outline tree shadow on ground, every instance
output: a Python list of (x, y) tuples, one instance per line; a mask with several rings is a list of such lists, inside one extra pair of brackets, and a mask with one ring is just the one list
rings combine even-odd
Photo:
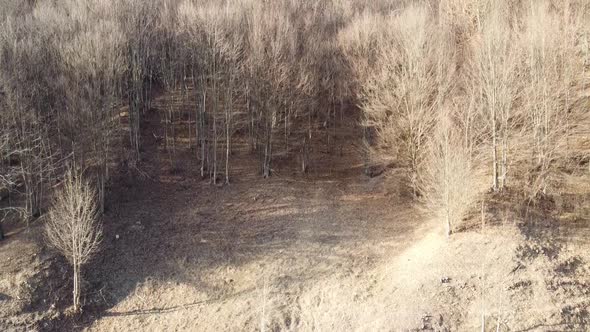
[[(367, 260), (371, 245), (384, 242), (406, 243), (420, 224), (408, 221), (412, 216), (413, 211), (397, 208), (391, 201), (391, 197), (365, 198), (352, 202), (342, 201), (343, 194), (351, 195), (350, 189), (342, 187), (342, 181), (311, 181), (298, 185), (279, 179), (271, 179), (254, 183), (237, 181), (230, 186), (219, 188), (202, 182), (189, 180), (164, 182), (146, 179), (131, 186), (123, 186), (110, 195), (110, 208), (104, 218), (104, 232), (103, 251), (84, 269), (88, 292), (85, 301), (85, 311), (81, 317), (64, 321), (61, 327), (75, 330), (90, 326), (97, 319), (104, 316), (143, 315), (168, 312), (191, 306), (206, 305), (226, 300), (237, 295), (211, 281), (207, 274), (221, 267), (235, 268), (258, 261), (278, 259), (308, 259), (305, 263), (287, 272), (290, 279), (300, 281), (334, 273), (334, 268), (351, 261)], [(207, 294), (208, 300), (199, 300), (176, 306), (119, 312), (112, 310), (143, 284), (152, 281), (189, 285)], [(363, 197), (366, 192), (355, 193)], [(382, 208), (385, 203), (391, 208)]]

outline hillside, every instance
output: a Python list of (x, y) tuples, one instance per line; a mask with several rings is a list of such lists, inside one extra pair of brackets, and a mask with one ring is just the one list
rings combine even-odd
[[(316, 172), (306, 175), (285, 169), (267, 180), (251, 176), (256, 160), (245, 145), (231, 155), (241, 167), (234, 169), (230, 186), (216, 186), (198, 178), (197, 168), (186, 145), (178, 147), (178, 161), (172, 169), (162, 142), (153, 139), (159, 108), (146, 120), (144, 166), (132, 182), (123, 176), (110, 191), (105, 218), (105, 237), (100, 255), (87, 269), (84, 315), (73, 318), (59, 314), (66, 302), (69, 275), (67, 265), (38, 244), (40, 228), (36, 223), (29, 229), (18, 227), (8, 231), (8, 239), (0, 248), (3, 261), (1, 280), (3, 330), (52, 330), (87, 329), (91, 331), (131, 330), (191, 330), (208, 331), (231, 330), (479, 330), (484, 319), (489, 330), (538, 330), (562, 330), (585, 329), (588, 325), (590, 249), (588, 214), (590, 191), (587, 172), (575, 172), (569, 180), (579, 184), (573, 193), (564, 193), (561, 205), (531, 206), (525, 214), (512, 208), (512, 198), (489, 195), (484, 213), (485, 224), (481, 224), (481, 211), (474, 211), (462, 230), (447, 240), (443, 225), (417, 209), (404, 189), (402, 171), (394, 168), (375, 178), (363, 175), (354, 137), (349, 137), (342, 144), (348, 148), (334, 161), (325, 153), (326, 166), (317, 165)], [(155, 106), (164, 105), (167, 96), (156, 98)], [(346, 138), (350, 128), (337, 133)]]
[(0, 331), (590, 331), (590, 4), (589, 0), (309, 0), (112, 0), (24, 1), (0, 0)]

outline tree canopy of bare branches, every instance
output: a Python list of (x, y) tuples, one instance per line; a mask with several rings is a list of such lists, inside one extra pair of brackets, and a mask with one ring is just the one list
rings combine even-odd
[(48, 214), (45, 229), (48, 243), (67, 259), (73, 268), (73, 304), (75, 312), (80, 310), (80, 289), (81, 267), (89, 261), (96, 253), (99, 248), (102, 236), (102, 225), (100, 221), (98, 206), (96, 200), (96, 193), (88, 182), (83, 179), (81, 174), (68, 171), (64, 179), (61, 190), (56, 193), (53, 204)]

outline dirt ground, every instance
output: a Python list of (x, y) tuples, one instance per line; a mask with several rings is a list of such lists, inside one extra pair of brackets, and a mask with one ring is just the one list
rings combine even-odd
[[(93, 289), (103, 289), (97, 305), (108, 307), (99, 319), (86, 326), (91, 330), (141, 329), (146, 330), (273, 330), (311, 328), (313, 310), (322, 303), (322, 296), (310, 295), (314, 291), (330, 292), (332, 288), (353, 292), (352, 286), (372, 287), (374, 281), (366, 275), (393, 253), (401, 252), (420, 237), (427, 225), (419, 222), (419, 214), (403, 195), (396, 176), (371, 179), (362, 175), (362, 164), (354, 161), (329, 169), (324, 173), (304, 176), (279, 171), (271, 179), (262, 179), (254, 174), (256, 160), (246, 152), (236, 156), (238, 168), (234, 169), (231, 185), (218, 187), (196, 179), (195, 174), (180, 172), (170, 176), (162, 153), (149, 154), (163, 158), (145, 162), (155, 167), (146, 170), (147, 177), (140, 183), (122, 190), (115, 199), (120, 205), (108, 215), (119, 222), (109, 225), (108, 249), (96, 263), (100, 275), (109, 277), (107, 281), (102, 277), (97, 279)], [(365, 290), (358, 289), (356, 296), (364, 297)]]
[(471, 216), (463, 230), (446, 239), (442, 223), (421, 213), (407, 195), (398, 169), (373, 178), (365, 176), (354, 143), (346, 146), (341, 157), (318, 152), (320, 163), (311, 174), (302, 175), (294, 168), (280, 167), (270, 179), (262, 179), (256, 172), (257, 159), (244, 148), (235, 148), (231, 185), (217, 186), (200, 179), (190, 150), (177, 152), (180, 163), (173, 170), (161, 145), (149, 131), (158, 130), (156, 123), (146, 123), (146, 147), (140, 173), (119, 176), (113, 185), (104, 221), (104, 239), (101, 253), (83, 271), (85, 278), (84, 312), (80, 318), (61, 314), (68, 304), (71, 287), (68, 266), (43, 246), (40, 223), (31, 226), (9, 225), (7, 240), (0, 242), (0, 330), (171, 331), (471, 331), (475, 330), (500, 331), (558, 331), (590, 329), (590, 225), (586, 207), (590, 196), (587, 175), (580, 175), (578, 193), (588, 193), (570, 208), (577, 218), (565, 218), (541, 212), (523, 216), (493, 201), (484, 209), (484, 225), (478, 212)]

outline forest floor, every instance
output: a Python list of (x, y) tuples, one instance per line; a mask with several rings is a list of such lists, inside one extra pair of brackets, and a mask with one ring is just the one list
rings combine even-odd
[[(484, 225), (479, 210), (467, 220), (466, 226), (447, 240), (442, 223), (426, 216), (412, 202), (396, 168), (374, 178), (362, 175), (363, 166), (353, 144), (344, 148), (342, 156), (318, 155), (321, 163), (307, 176), (287, 167), (278, 168), (270, 179), (262, 179), (256, 170), (258, 160), (244, 147), (234, 149), (231, 185), (217, 186), (200, 179), (191, 151), (178, 151), (176, 167), (170, 167), (167, 154), (153, 133), (146, 133), (143, 166), (133, 181), (123, 175), (114, 184), (104, 222), (105, 236), (100, 254), (83, 271), (85, 278), (84, 313), (75, 318), (62, 314), (70, 295), (70, 274), (66, 264), (42, 245), (40, 222), (30, 226), (8, 225), (8, 238), (0, 243), (0, 330), (179, 331), (352, 331), (473, 331), (485, 324), (486, 330), (514, 331), (583, 330), (590, 328), (590, 215), (587, 208), (590, 197), (588, 175), (579, 175), (576, 196), (567, 198), (569, 215), (557, 215), (537, 209), (524, 220), (519, 212), (491, 196), (483, 212)], [(146, 131), (157, 130), (157, 123), (145, 124)]]

